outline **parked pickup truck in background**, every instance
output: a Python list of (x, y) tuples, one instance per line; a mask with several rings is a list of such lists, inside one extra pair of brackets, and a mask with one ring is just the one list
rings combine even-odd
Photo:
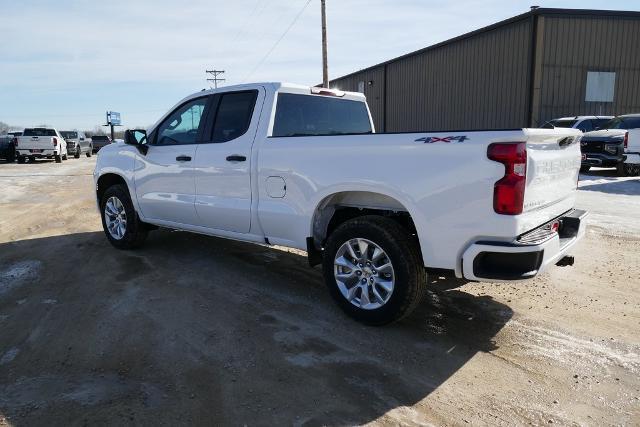
[(57, 163), (67, 159), (67, 147), (64, 139), (60, 133), (55, 129), (51, 128), (25, 128), (21, 136), (16, 137), (16, 153), (19, 163), (24, 163), (28, 157), (32, 162), (37, 158), (54, 158)]
[(111, 140), (109, 136), (103, 135), (94, 135), (91, 139), (92, 146), (93, 148), (93, 152), (97, 152), (104, 147), (110, 144)]
[(634, 176), (640, 174), (640, 114), (618, 116), (602, 126), (601, 130), (585, 133), (581, 141), (582, 161), (581, 172), (587, 172), (592, 166), (603, 167), (612, 167), (617, 169), (619, 175), (623, 176), (628, 175)]
[(67, 148), (68, 153), (73, 154), (74, 158), (79, 158), (83, 152), (87, 157), (91, 157), (93, 151), (93, 147), (91, 139), (85, 136), (84, 132), (80, 131), (61, 131), (61, 136), (62, 135), (66, 142)]
[(369, 324), (383, 324), (402, 318), (414, 309), (425, 292), (427, 274), (449, 275), (476, 281), (507, 281), (531, 278), (553, 264), (568, 265), (574, 260), (567, 255), (584, 233), (585, 212), (574, 209), (580, 159), (579, 129), (528, 129), (505, 131), (462, 131), (376, 134), (363, 94), (277, 83), (234, 86), (199, 92), (182, 100), (148, 130), (126, 130), (124, 143), (114, 143), (102, 149), (94, 173), (97, 200), (105, 234), (114, 247), (126, 250), (141, 245), (150, 229), (160, 226), (263, 244), (281, 245), (306, 250), (310, 264), (322, 264), (325, 281), (334, 299), (350, 316)]
[(0, 158), (12, 164), (15, 160), (15, 137), (11, 135), (7, 134), (8, 135), (0, 135)]

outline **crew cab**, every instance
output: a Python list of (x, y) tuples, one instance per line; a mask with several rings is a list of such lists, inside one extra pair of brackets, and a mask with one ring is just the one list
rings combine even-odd
[(93, 150), (93, 145), (91, 139), (86, 137), (86, 135), (81, 131), (73, 130), (75, 131), (62, 131), (60, 132), (66, 142), (67, 148), (68, 153), (73, 153), (75, 158), (79, 158), (83, 152), (87, 157), (91, 157)]
[(580, 131), (573, 129), (520, 129), (504, 131), (459, 131), (376, 134), (363, 94), (278, 83), (240, 85), (199, 92), (183, 99), (148, 130), (126, 130), (124, 143), (114, 143), (101, 150), (94, 172), (97, 202), (106, 238), (119, 250), (140, 247), (150, 229), (165, 227), (261, 244), (285, 246), (305, 250), (311, 265), (321, 264), (329, 292), (345, 312), (363, 323), (380, 325), (402, 318), (415, 308), (425, 291), (427, 274), (449, 275), (473, 281), (507, 281), (531, 278), (553, 264), (568, 265), (573, 260), (568, 254), (584, 233), (584, 211), (574, 209), (580, 157)]
[(61, 134), (54, 128), (49, 128), (39, 127), (37, 128), (25, 128), (22, 135), (15, 138), (15, 146), (16, 154), (19, 163), (24, 163), (28, 157), (32, 162), (37, 158), (54, 158), (58, 164), (63, 160), (67, 160), (67, 146), (65, 141)]
[(618, 116), (609, 121), (598, 130), (584, 134), (581, 143), (582, 159), (581, 172), (587, 172), (591, 166), (616, 168), (619, 175), (640, 175), (640, 114), (631, 114)]

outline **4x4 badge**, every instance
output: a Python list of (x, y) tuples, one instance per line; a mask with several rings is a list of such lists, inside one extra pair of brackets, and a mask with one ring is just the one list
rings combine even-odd
[(442, 142), (446, 143), (450, 143), (454, 142), (458, 143), (463, 142), (469, 139), (465, 134), (460, 136), (435, 137), (423, 137), (415, 140), (415, 142), (432, 143)]

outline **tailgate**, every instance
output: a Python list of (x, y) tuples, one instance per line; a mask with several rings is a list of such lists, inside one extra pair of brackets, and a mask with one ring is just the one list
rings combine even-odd
[(18, 149), (53, 149), (54, 147), (52, 141), (53, 137), (49, 136), (28, 136), (26, 137), (19, 137), (18, 142)]
[(575, 129), (557, 129), (523, 129), (524, 133), (527, 138), (527, 177), (523, 213), (538, 211), (548, 208), (547, 216), (559, 215), (565, 212), (568, 203), (561, 203), (570, 199), (572, 206), (575, 195), (581, 159), (580, 140), (582, 133)]

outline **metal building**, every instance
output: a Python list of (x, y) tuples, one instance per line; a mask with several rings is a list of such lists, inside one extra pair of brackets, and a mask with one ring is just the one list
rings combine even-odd
[(554, 117), (577, 115), (640, 113), (640, 12), (581, 10), (536, 8), (529, 12), (331, 81), (331, 88), (364, 92), (367, 97), (378, 132), (535, 127)]

